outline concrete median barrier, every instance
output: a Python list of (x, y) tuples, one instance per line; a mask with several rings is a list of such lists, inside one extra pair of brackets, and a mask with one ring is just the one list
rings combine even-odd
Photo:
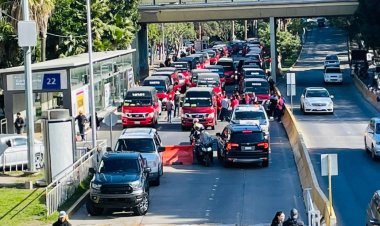
[(165, 146), (165, 150), (163, 153), (163, 162), (164, 166), (179, 165), (192, 165), (193, 163), (193, 146), (191, 145), (174, 145), (172, 146)]
[(380, 104), (377, 100), (377, 95), (369, 90), (367, 86), (363, 83), (363, 81), (359, 79), (356, 75), (353, 75), (353, 79), (354, 83), (357, 88), (362, 94), (366, 100), (378, 110), (380, 111)]
[(314, 204), (318, 208), (322, 215), (326, 224), (329, 226), (335, 226), (337, 225), (335, 213), (333, 209), (330, 212), (329, 206), (329, 202), (326, 196), (321, 189), (317, 180), (315, 173), (308, 151), (301, 133), (298, 127), (297, 122), (291, 111), (287, 107), (283, 116), (282, 121), (285, 129), (288, 135), (289, 140), (292, 147), (295, 160), (297, 167), (298, 172), (301, 183), (303, 189), (307, 188), (311, 188), (311, 193)]

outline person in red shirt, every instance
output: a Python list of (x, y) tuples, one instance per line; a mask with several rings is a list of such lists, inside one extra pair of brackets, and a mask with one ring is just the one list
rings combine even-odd
[(231, 106), (232, 110), (239, 104), (239, 99), (235, 96), (234, 96), (231, 102)]

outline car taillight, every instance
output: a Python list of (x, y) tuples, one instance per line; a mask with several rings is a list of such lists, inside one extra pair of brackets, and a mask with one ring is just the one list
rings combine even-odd
[(239, 144), (235, 143), (227, 143), (227, 150), (229, 150), (233, 147), (239, 147)]
[(244, 134), (248, 134), (253, 132), (250, 130), (243, 130), (242, 133)]
[(268, 149), (269, 147), (269, 143), (267, 142), (262, 142), (258, 144), (257, 143), (257, 147), (263, 147), (264, 149)]

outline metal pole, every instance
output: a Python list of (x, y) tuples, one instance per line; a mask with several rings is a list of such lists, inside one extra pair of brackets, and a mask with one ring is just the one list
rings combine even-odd
[(162, 51), (161, 50), (162, 56), (162, 60), (164, 61), (166, 60), (165, 53), (165, 38), (164, 29), (164, 25), (165, 24), (161, 23), (162, 37), (162, 47), (161, 45)]
[(276, 83), (277, 77), (276, 79), (277, 63), (276, 44), (276, 21), (274, 17), (270, 17), (270, 43), (271, 61), (271, 74), (272, 78)]
[(112, 114), (111, 116), (112, 112), (109, 117), (110, 117), (110, 147), (112, 148), (113, 147), (112, 142), (113, 139), (112, 134), (112, 126), (113, 124), (112, 119)]
[(235, 21), (232, 21), (231, 37), (231, 41), (235, 40), (235, 34), (234, 36), (235, 30)]
[(244, 20), (244, 40), (247, 40), (247, 36), (248, 26), (248, 21), (246, 20)]
[(88, 48), (89, 64), (90, 84), (90, 113), (92, 117), (91, 116), (92, 142), (92, 148), (96, 147), (96, 139), (97, 141), (96, 132), (96, 122), (95, 107), (94, 86), (93, 64), (92, 55), (92, 39), (91, 18), (91, 7), (90, 0), (86, 0), (87, 14), (87, 22), (88, 42)]
[(331, 159), (329, 154), (328, 157), (328, 173), (329, 189), (329, 201), (330, 217), (332, 213), (332, 188), (331, 167)]
[(291, 98), (290, 96), (291, 100), (291, 111), (293, 114), (293, 91), (292, 93), (293, 89), (293, 84), (291, 84), (290, 87), (290, 92), (291, 96), (290, 94)]
[[(27, 131), (27, 146), (29, 151), (28, 154), (28, 168), (30, 172), (36, 172), (35, 162), (34, 139), (34, 133), (33, 102), (33, 92), (32, 81), (31, 58), (31, 47), (23, 47), (24, 58), (25, 72), (24, 70), (25, 78), (25, 89), (26, 109)], [(28, 0), (22, 0), (22, 5), (23, 21), (29, 21), (29, 7)]]

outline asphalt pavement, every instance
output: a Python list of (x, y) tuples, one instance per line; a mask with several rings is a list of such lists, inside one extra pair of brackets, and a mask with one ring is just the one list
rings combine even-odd
[[(306, 220), (305, 208), (302, 199), (302, 192), (292, 151), (282, 124), (273, 121), (270, 127), (272, 151), (269, 168), (263, 168), (258, 165), (241, 165), (226, 169), (218, 161), (214, 152), (214, 163), (210, 168), (195, 164), (188, 166), (176, 166), (164, 167), (164, 173), (159, 187), (151, 187), (150, 194), (151, 206), (146, 216), (139, 217), (133, 216), (131, 212), (118, 212), (106, 211), (102, 216), (94, 217), (88, 215), (85, 206), (81, 207), (79, 211), (73, 215), (70, 221), (74, 225), (169, 225), (211, 224), (222, 225), (226, 224), (239, 225), (269, 225), (276, 211), (283, 210), (288, 217), (291, 208), (297, 208), (303, 220)], [(159, 122), (158, 130), (164, 145), (182, 144), (189, 141), (189, 131), (181, 131), (179, 118), (174, 119), (172, 124), (166, 123), (165, 118), (166, 112), (163, 112)], [(122, 129), (121, 124), (113, 127), (113, 141), (117, 139)], [(109, 129), (104, 127), (97, 133), (100, 138), (109, 138)], [(218, 122), (215, 131), (208, 130), (212, 134), (222, 131), (227, 122)]]
[[(321, 188), (328, 197), (328, 182), (327, 177), (321, 177), (321, 165), (320, 154), (338, 154), (338, 176), (332, 176), (333, 205), (337, 216), (339, 226), (350, 226), (365, 225), (365, 211), (373, 192), (380, 188), (380, 176), (379, 172), (380, 162), (371, 160), (364, 150), (364, 130), (370, 118), (380, 115), (378, 111), (366, 101), (356, 88), (349, 73), (347, 51), (346, 34), (340, 30), (326, 27), (312, 30), (308, 37), (299, 59), (293, 70), (296, 74), (296, 95), (293, 99), (294, 106), (293, 110), (306, 143)], [(311, 86), (324, 87), (334, 96), (334, 115), (303, 115), (299, 109), (300, 95), (305, 87)], [(326, 54), (337, 54), (344, 70), (344, 84), (323, 84), (323, 62)], [(284, 79), (280, 83), (282, 93), (286, 94)], [(286, 97), (288, 104), (291, 98)]]

